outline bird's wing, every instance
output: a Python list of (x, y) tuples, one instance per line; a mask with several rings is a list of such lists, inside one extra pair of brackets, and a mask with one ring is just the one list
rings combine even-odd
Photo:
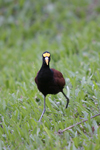
[(53, 76), (56, 83), (62, 88), (65, 86), (65, 80), (61, 72), (59, 72), (59, 71), (52, 68), (51, 69), (53, 72)]

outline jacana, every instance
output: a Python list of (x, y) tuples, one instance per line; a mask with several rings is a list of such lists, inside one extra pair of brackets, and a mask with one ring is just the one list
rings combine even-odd
[(49, 94), (56, 94), (60, 92), (62, 92), (65, 97), (67, 101), (66, 108), (67, 108), (69, 103), (69, 99), (65, 94), (63, 91), (63, 89), (65, 85), (65, 80), (61, 72), (59, 72), (59, 71), (49, 67), (50, 60), (50, 56), (51, 56), (49, 52), (47, 51), (45, 51), (42, 55), (42, 65), (39, 71), (38, 72), (36, 78), (35, 76), (35, 81), (37, 85), (37, 87), (39, 90), (44, 96), (44, 108), (41, 116), (39, 120), (39, 122), (40, 122), (42, 118), (44, 113), (45, 113), (45, 99), (48, 93)]

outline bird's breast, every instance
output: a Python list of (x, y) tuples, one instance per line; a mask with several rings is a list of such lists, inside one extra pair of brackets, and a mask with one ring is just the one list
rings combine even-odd
[(45, 84), (52, 81), (53, 79), (53, 72), (50, 70), (43, 70), (42, 68), (42, 71), (40, 70), (37, 77), (38, 81), (39, 82)]

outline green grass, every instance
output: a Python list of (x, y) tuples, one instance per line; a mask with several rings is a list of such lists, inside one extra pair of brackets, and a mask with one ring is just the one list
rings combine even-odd
[[(88, 1), (84, 0), (80, 1), (78, 0), (74, 1), (62, 0), (55, 1), (45, 0), (41, 1), (37, 0), (29, 1), (16, 1), (13, 0), (5, 1), (0, 2), (0, 150), (26, 150), (41, 149), (48, 150), (52, 149), (83, 150), (100, 150), (100, 116), (90, 120), (90, 117), (100, 112), (100, 6), (99, 1)], [(51, 53), (51, 59), (50, 66), (62, 72), (66, 81), (66, 85), (64, 91), (70, 98), (70, 102), (68, 108), (65, 110), (66, 100), (62, 94), (60, 93), (56, 95), (48, 95), (46, 99), (46, 112), (43, 117), (41, 123), (38, 122), (39, 119), (43, 110), (43, 96), (37, 89), (34, 79), (42, 63), (42, 53), (47, 50)], [(80, 118), (89, 119), (88, 121), (69, 130), (60, 135), (57, 133), (59, 129), (63, 129), (76, 123), (82, 120)], [(94, 132), (91, 130), (94, 126)]]

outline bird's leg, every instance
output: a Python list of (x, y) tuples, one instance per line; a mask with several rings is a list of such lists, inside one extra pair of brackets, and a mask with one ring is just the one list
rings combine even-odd
[(45, 113), (45, 95), (44, 97), (44, 107), (41, 117), (40, 116), (39, 122), (40, 122), (42, 118), (44, 113)]
[(69, 103), (69, 99), (65, 94), (63, 91), (62, 92), (65, 97), (67, 101), (66, 108), (67, 108)]

